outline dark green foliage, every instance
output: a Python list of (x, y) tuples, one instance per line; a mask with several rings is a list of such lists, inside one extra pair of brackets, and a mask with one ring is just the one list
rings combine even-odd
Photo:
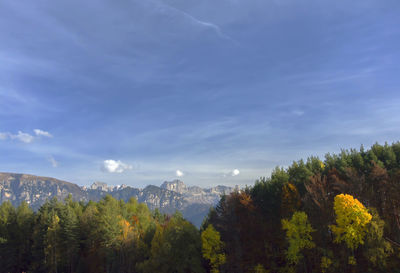
[(75, 202), (69, 196), (63, 203), (53, 199), (46, 203), (35, 213), (24, 202), (16, 209), (8, 202), (3, 203), (0, 207), (0, 272), (131, 272), (205, 272), (202, 266), (201, 243), (200, 232), (179, 214), (175, 214), (171, 217), (157, 212), (151, 212), (146, 205), (138, 203), (134, 198), (127, 202), (115, 200), (109, 195), (97, 203), (91, 202), (86, 204)]
[(30, 250), (31, 246), (31, 237), (33, 225), (33, 212), (24, 201), (16, 210), (8, 201), (0, 206), (0, 232), (1, 230), (0, 239), (1, 237), (0, 246), (0, 260), (1, 270), (5, 272), (21, 272), (25, 271), (29, 268), (29, 264), (31, 260), (31, 254)]
[(158, 226), (151, 244), (151, 258), (143, 263), (142, 268), (143, 272), (154, 272), (167, 273), (172, 272), (181, 273), (190, 272), (197, 273), (204, 272), (201, 262), (201, 243), (200, 234), (196, 227), (182, 218), (181, 214), (176, 214), (163, 225)]

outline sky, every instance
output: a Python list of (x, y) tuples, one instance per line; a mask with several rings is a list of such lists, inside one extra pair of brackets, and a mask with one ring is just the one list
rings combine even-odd
[(160, 185), (164, 180), (182, 179), (186, 184), (206, 187), (218, 185), (252, 185), (257, 178), (269, 176), (274, 166), (288, 166), (294, 161), (314, 155), (322, 157), (327, 153), (336, 153), (343, 149), (400, 141), (400, 1), (396, 0), (161, 0), (36, 0), (0, 0), (0, 171), (33, 174), (52, 177), (88, 186), (94, 181), (102, 181), (112, 185), (126, 184), (135, 187), (143, 187), (149, 184)]

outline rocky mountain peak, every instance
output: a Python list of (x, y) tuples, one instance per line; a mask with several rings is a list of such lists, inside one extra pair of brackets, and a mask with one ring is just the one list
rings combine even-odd
[(172, 180), (174, 181), (169, 181), (171, 182), (166, 181), (160, 186), (161, 188), (176, 192), (180, 193), (181, 194), (185, 193), (187, 191), (187, 187), (184, 183), (183, 181), (177, 180)]
[(101, 182), (95, 181), (90, 187), (90, 189), (94, 190), (109, 191), (109, 188), (107, 184), (103, 182)]

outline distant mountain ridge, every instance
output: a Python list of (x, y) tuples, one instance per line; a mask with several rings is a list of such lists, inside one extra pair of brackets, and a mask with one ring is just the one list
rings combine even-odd
[(177, 210), (182, 212), (183, 216), (195, 225), (199, 226), (210, 207), (216, 205), (219, 200), (221, 195), (228, 194), (234, 190), (234, 188), (225, 186), (219, 186), (205, 189), (195, 186), (186, 186), (183, 181), (178, 180), (170, 181), (165, 181), (160, 187), (152, 185), (150, 185), (142, 189), (135, 188), (125, 185), (111, 187), (103, 182), (95, 182), (89, 187), (81, 187), (76, 184), (48, 177), (44, 177), (26, 174), (6, 173), (0, 173), (0, 203), (10, 201), (15, 207), (25, 200), (32, 208), (37, 209), (49, 199), (56, 197), (60, 200), (65, 199), (70, 193), (74, 200), (86, 202), (90, 200), (97, 201), (109, 194), (115, 198), (127, 201), (132, 197), (136, 198), (139, 202), (146, 203), (150, 209), (158, 209), (165, 213), (172, 213)]

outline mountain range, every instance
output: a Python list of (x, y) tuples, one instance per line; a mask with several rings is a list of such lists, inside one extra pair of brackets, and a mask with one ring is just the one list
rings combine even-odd
[(157, 208), (164, 213), (173, 213), (177, 210), (181, 212), (185, 218), (197, 226), (199, 226), (211, 207), (217, 204), (221, 196), (232, 192), (235, 188), (224, 186), (219, 186), (208, 188), (203, 188), (195, 186), (186, 186), (183, 181), (177, 180), (163, 183), (159, 186), (150, 185), (142, 189), (132, 187), (125, 185), (112, 187), (102, 182), (95, 182), (89, 187), (81, 187), (76, 184), (48, 177), (44, 177), (26, 174), (6, 173), (0, 173), (0, 203), (10, 201), (14, 206), (18, 206), (23, 201), (27, 202), (33, 209), (37, 209), (48, 200), (56, 197), (60, 200), (64, 199), (71, 193), (73, 200), (86, 202), (90, 200), (97, 201), (109, 194), (115, 198), (127, 201), (132, 197), (136, 198), (140, 203), (146, 203), (149, 208), (153, 210)]

